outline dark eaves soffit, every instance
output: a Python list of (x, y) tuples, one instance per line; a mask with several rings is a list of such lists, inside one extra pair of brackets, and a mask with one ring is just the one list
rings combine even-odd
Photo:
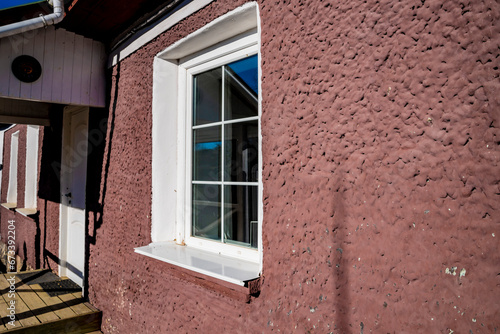
[(113, 0), (74, 0), (67, 8), (66, 17), (59, 26), (67, 30), (105, 43), (108, 49), (112, 49), (118, 45), (136, 32), (151, 24), (168, 12), (174, 10), (185, 3), (191, 2), (193, 0), (137, 0), (133, 1)]

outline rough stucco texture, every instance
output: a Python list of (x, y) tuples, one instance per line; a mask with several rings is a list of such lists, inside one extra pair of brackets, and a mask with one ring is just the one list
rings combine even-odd
[(90, 251), (89, 278), (91, 301), (104, 312), (103, 331), (107, 333), (187, 333), (209, 331), (224, 333), (296, 332), (341, 333), (493, 333), (500, 330), (499, 292), (500, 278), (498, 243), (500, 236), (500, 118), (499, 81), (500, 7), (495, 1), (289, 1), (259, 1), (262, 30), (262, 113), (264, 205), (263, 238), (264, 250), (263, 283), (260, 295), (247, 304), (171, 275), (171, 266), (133, 253), (133, 248), (150, 242), (151, 178), (151, 109), (153, 56), (173, 42), (243, 3), (239, 1), (216, 1), (145, 46), (113, 69), (107, 138), (101, 182), (101, 203), (103, 207)]

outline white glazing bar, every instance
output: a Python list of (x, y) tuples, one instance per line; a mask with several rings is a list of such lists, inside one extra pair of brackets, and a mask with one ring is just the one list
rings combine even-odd
[(224, 123), (221, 121), (219, 122), (214, 122), (203, 124), (197, 125), (193, 125), (192, 128), (194, 130), (205, 128), (219, 126), (220, 126)]
[(204, 185), (223, 185), (221, 184), (227, 185), (246, 186), (258, 186), (259, 184), (259, 182), (248, 182), (228, 181), (223, 181), (225, 182), (219, 181), (192, 181), (192, 184), (195, 185), (199, 184)]
[(197, 181), (193, 180), (192, 183), (194, 185), (220, 185), (223, 183), (220, 181)]
[(228, 120), (224, 121), (224, 124), (230, 124), (250, 121), (255, 120), (259, 120), (259, 116), (253, 116), (251, 117), (241, 118), (230, 120)]
[(195, 125), (192, 126), (192, 129), (195, 130), (197, 129), (210, 127), (225, 124), (231, 124), (250, 121), (257, 120), (259, 120), (259, 116), (253, 116), (251, 117), (242, 118), (231, 120), (225, 120), (223, 123), (222, 121), (218, 122), (213, 122), (205, 124)]

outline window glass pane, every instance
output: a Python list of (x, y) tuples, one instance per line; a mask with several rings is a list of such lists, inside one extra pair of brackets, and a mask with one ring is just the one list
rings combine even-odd
[(192, 205), (192, 235), (198, 237), (206, 238), (221, 241), (221, 186), (217, 185), (206, 185), (194, 184), (192, 191), (193, 191), (192, 196), (193, 200)]
[(257, 54), (224, 66), (225, 86), (225, 120), (229, 120), (255, 116), (258, 116), (258, 61)]
[(258, 123), (256, 119), (255, 121), (233, 123), (225, 125), (225, 145), (224, 149), (225, 153), (224, 172), (224, 181), (252, 182), (258, 182)]
[(257, 193), (257, 186), (224, 186), (224, 196), (225, 200), (224, 213), (224, 242), (248, 247), (257, 248), (258, 244), (258, 238)]
[(221, 96), (222, 78), (221, 76), (222, 68), (217, 68), (194, 76), (193, 81), (193, 125), (197, 125), (221, 121)]
[(212, 126), (210, 127), (193, 130), (193, 163), (192, 168), (194, 181), (220, 181), (221, 169), (221, 126)]

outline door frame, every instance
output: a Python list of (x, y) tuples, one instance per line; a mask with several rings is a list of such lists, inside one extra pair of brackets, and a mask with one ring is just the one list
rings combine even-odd
[[(62, 143), (61, 158), (60, 183), (59, 238), (59, 261), (58, 268), (59, 276), (67, 276), (68, 271), (67, 264), (68, 257), (67, 252), (68, 219), (68, 206), (67, 187), (72, 184), (70, 168), (71, 169), (69, 161), (70, 157), (65, 153), (72, 144), (71, 121), (72, 116), (81, 112), (86, 112), (86, 118), (87, 136), (88, 134), (88, 124), (89, 108), (78, 106), (65, 106), (63, 114)], [(86, 279), (85, 274), (86, 262), (85, 264), (86, 254), (86, 244), (85, 237), (87, 225), (86, 216), (86, 208), (83, 208), (85, 218), (83, 222), (84, 226), (84, 235), (83, 260), (84, 258), (82, 277), (82, 295), (84, 292)], [(79, 154), (78, 157), (82, 159), (80, 163), (84, 163), (87, 170), (88, 140), (85, 149), (85, 154)], [(84, 198), (86, 195), (86, 178), (85, 176), (84, 189)], [(78, 154), (82, 150), (81, 145), (78, 148)], [(70, 150), (77, 151), (74, 147)]]

